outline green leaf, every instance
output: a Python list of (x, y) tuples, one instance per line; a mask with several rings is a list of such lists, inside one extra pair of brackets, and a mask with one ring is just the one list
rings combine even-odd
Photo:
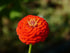
[(7, 6), (5, 5), (1, 6), (0, 7), (0, 11), (1, 11)]
[(10, 13), (10, 17), (11, 19), (15, 19), (17, 17), (21, 17), (22, 15), (22, 13), (17, 11), (11, 11)]

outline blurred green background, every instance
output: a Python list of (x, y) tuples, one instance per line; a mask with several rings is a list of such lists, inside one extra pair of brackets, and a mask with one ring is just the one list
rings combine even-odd
[(46, 38), (45, 42), (41, 43), (43, 42), (38, 43), (34, 45), (33, 45), (32, 49), (32, 53), (70, 53), (70, 0), (0, 0), (0, 53), (27, 53), (28, 49), (29, 46), (21, 42), (18, 38), (17, 33), (16, 35), (16, 30), (17, 24), (19, 21), (20, 20), (27, 15), (35, 15), (43, 17), (49, 24), (50, 32), (48, 36), (48, 38)]

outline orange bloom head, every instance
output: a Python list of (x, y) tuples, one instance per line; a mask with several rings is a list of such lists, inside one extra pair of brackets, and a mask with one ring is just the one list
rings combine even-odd
[(17, 34), (21, 42), (22, 41), (24, 44), (25, 42), (28, 46), (28, 44), (32, 44), (32, 45), (41, 41), (42, 42), (47, 38), (49, 31), (48, 23), (42, 18), (38, 16), (30, 15), (29, 15), (25, 17), (21, 20), (20, 20), (16, 29)]

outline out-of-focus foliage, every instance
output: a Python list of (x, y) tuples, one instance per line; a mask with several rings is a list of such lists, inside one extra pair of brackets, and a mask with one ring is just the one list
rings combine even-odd
[[(67, 48), (66, 49), (65, 50), (65, 51), (69, 51), (70, 48), (68, 48), (67, 47), (69, 47), (70, 41), (69, 42), (70, 38), (70, 0), (0, 0), (0, 53), (15, 53), (13, 52), (20, 53), (27, 53), (28, 47), (29, 46), (27, 46), (23, 43), (20, 42), (17, 36), (16, 31), (17, 24), (19, 21), (20, 20), (27, 15), (31, 15), (29, 14), (34, 15), (40, 16), (42, 17), (48, 22), (50, 30), (49, 35), (45, 42), (43, 43), (38, 43), (33, 46), (32, 53), (58, 53), (59, 50), (61, 52), (59, 53), (64, 53), (64, 50), (63, 48)], [(56, 44), (56, 46), (54, 45)], [(55, 46), (55, 49), (54, 47)]]

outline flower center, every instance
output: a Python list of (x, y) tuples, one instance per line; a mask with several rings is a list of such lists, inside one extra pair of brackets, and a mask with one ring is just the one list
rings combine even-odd
[(35, 21), (31, 21), (31, 24), (34, 25), (35, 23)]
[(28, 22), (29, 26), (31, 26), (35, 27), (37, 25), (37, 21), (34, 19), (30, 19)]

